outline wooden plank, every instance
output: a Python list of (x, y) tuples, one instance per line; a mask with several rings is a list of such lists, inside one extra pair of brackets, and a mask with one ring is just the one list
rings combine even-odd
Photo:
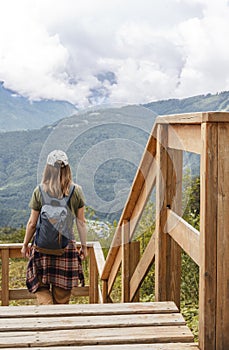
[(161, 303), (153, 302), (140, 302), (142, 303), (106, 304), (81, 304), (59, 305), (32, 305), (15, 307), (11, 306), (7, 307), (4, 306), (0, 308), (0, 318), (8, 318), (35, 317), (33, 316), (40, 317), (45, 316), (49, 317), (54, 316), (70, 316), (103, 315), (107, 315), (114, 314), (112, 315), (129, 314), (139, 314), (170, 313), (174, 313), (178, 312), (177, 306), (172, 302), (159, 302)]
[(57, 346), (66, 345), (70, 346), (75, 345), (125, 344), (149, 343), (172, 342), (193, 342), (193, 336), (190, 330), (185, 326), (147, 326), (149, 327), (113, 328), (103, 328), (89, 329), (78, 329), (77, 332), (74, 330), (67, 330), (27, 332), (1, 332), (0, 347), (24, 346), (33, 347), (39, 345), (40, 347), (47, 346)]
[(149, 242), (137, 266), (130, 281), (130, 300), (134, 300), (133, 299), (136, 293), (148, 272), (149, 269), (154, 260), (155, 256), (155, 235), (154, 233), (151, 237)]
[(46, 317), (39, 317), (39, 319), (35, 317), (23, 318), (23, 322), (18, 322), (18, 319), (9, 318), (9, 319), (0, 319), (0, 332), (9, 331), (42, 331), (66, 329), (79, 329), (88, 328), (86, 329), (99, 328), (134, 327), (151, 326), (157, 326), (186, 325), (183, 316), (179, 313), (173, 313), (171, 314), (151, 314), (137, 315), (139, 314), (124, 315), (94, 316), (84, 316)]
[(217, 123), (203, 123), (201, 127), (202, 137), (201, 169), (200, 200), (200, 210), (201, 214), (200, 219), (200, 282), (199, 305), (199, 336), (200, 348), (204, 350), (216, 350), (216, 340), (215, 336), (216, 326), (216, 295), (217, 285), (216, 263), (217, 231), (217, 212), (218, 190), (218, 166), (217, 162), (218, 154), (218, 138)]
[[(106, 345), (102, 345), (96, 346), (98, 345), (86, 346), (71, 346), (71, 349), (76, 350), (140, 350), (144, 349), (153, 350), (199, 350), (198, 345), (193, 343), (181, 343), (165, 344), (159, 343), (161, 344), (136, 344)], [(57, 350), (69, 350), (69, 347), (64, 347), (60, 346)], [(42, 350), (50, 350), (55, 349), (52, 347), (42, 347)], [(35, 347), (33, 347), (33, 350), (41, 350), (41, 348)], [(18, 348), (10, 348), (12, 350), (18, 350)], [(4, 348), (1, 350), (8, 350), (9, 348)]]
[(136, 201), (135, 207), (133, 209), (130, 220), (130, 237), (132, 238), (134, 234), (136, 228), (146, 205), (150, 195), (156, 183), (156, 178), (157, 166), (156, 161), (152, 161), (151, 166), (149, 168), (148, 174), (146, 175), (144, 184), (137, 200)]
[(103, 295), (101, 286), (99, 284), (98, 289), (98, 303), (103, 303)]
[(32, 299), (36, 299), (36, 297), (34, 293), (31, 293), (27, 290), (29, 289), (23, 288), (25, 289), (10, 289), (9, 292), (9, 296), (10, 300), (15, 300)]
[[(167, 159), (167, 174), (166, 185), (167, 199), (166, 207), (169, 207), (175, 211), (176, 213), (181, 214), (182, 208), (182, 181), (183, 159), (183, 152), (179, 150), (169, 149), (169, 156)], [(167, 267), (168, 270), (166, 286), (167, 286), (167, 300), (172, 300), (180, 309), (180, 297), (181, 275), (181, 249), (179, 245), (167, 234)], [(166, 211), (166, 222), (168, 220)], [(165, 231), (167, 232), (167, 227), (165, 227)]]
[(167, 234), (165, 231), (167, 211), (166, 207), (167, 205), (167, 201), (165, 188), (167, 181), (167, 169), (168, 155), (166, 150), (167, 146), (167, 125), (158, 125), (157, 132), (157, 152), (156, 157), (158, 168), (157, 174), (156, 195), (156, 218), (155, 241), (155, 300), (158, 301), (168, 300), (167, 297), (167, 279), (168, 275), (167, 256)]
[(108, 281), (108, 296), (111, 293), (113, 286), (114, 283), (118, 272), (121, 265), (122, 255), (122, 251), (121, 247), (118, 251), (117, 255), (111, 270), (110, 273)]
[(2, 260), (2, 290), (1, 297), (2, 305), (4, 306), (9, 305), (9, 249), (3, 249), (2, 252), (1, 256)]
[(214, 111), (212, 112), (207, 112), (203, 113), (202, 120), (202, 122), (219, 123), (228, 123), (229, 121), (229, 113), (227, 112)]
[(97, 266), (95, 258), (94, 249), (91, 249), (89, 253), (89, 303), (98, 303), (98, 273)]
[(130, 229), (129, 222), (125, 220), (124, 220), (122, 224), (122, 268), (121, 279), (122, 293), (122, 297), (121, 295), (122, 302), (129, 302), (130, 300), (129, 292), (130, 274), (130, 245), (129, 241), (130, 237)]
[[(130, 243), (130, 284), (133, 275), (138, 264), (140, 259), (140, 242), (138, 241), (134, 241)], [(136, 289), (136, 290), (130, 299), (130, 301), (137, 302), (141, 301), (140, 300), (140, 296), (139, 289)], [(130, 295), (131, 293), (131, 286), (130, 288)]]
[(199, 112), (195, 113), (177, 114), (156, 117), (157, 118), (155, 122), (155, 123), (160, 124), (189, 124), (211, 123), (219, 123), (217, 122), (225, 123), (223, 122), (228, 123), (229, 119), (229, 113), (227, 112)]
[[(1, 243), (0, 246), (0, 252), (5, 249), (9, 249), (13, 251), (14, 250), (19, 252), (21, 251), (22, 245), (24, 244), (20, 243)], [(98, 242), (92, 242), (94, 241), (90, 242), (88, 240), (87, 245), (88, 249), (93, 248), (93, 245)], [(80, 242), (76, 242), (77, 247), (79, 248), (81, 247), (81, 243)], [(20, 257), (22, 257), (21, 254), (22, 253), (20, 253)], [(31, 245), (30, 243), (29, 245)]]
[(199, 252), (200, 238), (200, 234), (198, 230), (197, 230), (189, 224), (182, 218), (175, 213), (170, 209), (167, 209), (168, 213), (167, 222), (167, 231), (170, 235), (180, 246), (195, 262), (198, 266), (200, 263)]
[[(17, 300), (32, 299), (36, 299), (36, 297), (34, 293), (30, 293), (27, 289), (10, 289), (9, 292), (9, 300)], [(86, 287), (81, 287), (73, 288), (72, 291), (72, 295), (77, 296), (85, 296), (85, 297), (89, 296), (89, 286), (84, 286)], [(1, 300), (2, 291), (0, 291), (0, 298)]]
[(85, 297), (89, 296), (89, 289), (90, 287), (88, 286), (84, 286), (86, 287), (76, 287), (72, 289), (72, 293), (70, 293), (74, 296), (79, 296), (77, 297), (85, 296)]
[[(121, 245), (121, 228), (122, 220), (120, 219), (116, 230), (107, 256), (101, 278), (104, 280), (108, 280), (109, 277), (113, 268), (117, 254), (119, 253), (119, 249)], [(120, 262), (121, 264), (121, 260), (120, 258)]]
[(100, 277), (101, 279), (102, 272), (104, 268), (105, 260), (102, 248), (99, 242), (95, 242), (94, 241), (93, 246), (95, 257), (96, 262), (98, 271)]
[(156, 118), (155, 122), (157, 125), (162, 124), (199, 124), (202, 122), (203, 114), (202, 112), (198, 112), (194, 113), (176, 114), (174, 114), (159, 116)]
[[(198, 344), (194, 343), (173, 343), (167, 344), (159, 343), (157, 344), (127, 344), (105, 345), (77, 346), (71, 346), (71, 350), (144, 350), (195, 350), (199, 350)], [(69, 347), (63, 346), (64, 347), (60, 346), (56, 347), (55, 346), (55, 350), (69, 350)], [(42, 347), (42, 350), (50, 350), (54, 349), (53, 347)], [(31, 349), (36, 350), (41, 350), (41, 348), (39, 347), (34, 347)], [(12, 350), (18, 350), (18, 348), (10, 348)], [(2, 350), (9, 350), (9, 348), (3, 348)]]
[(102, 280), (102, 303), (107, 303), (108, 301), (109, 296), (108, 291), (108, 280)]
[[(35, 294), (31, 293), (26, 289), (10, 289), (9, 292), (9, 300), (17, 300), (32, 299), (36, 299), (36, 298)], [(89, 286), (84, 286), (86, 287), (81, 287), (73, 288), (72, 291), (72, 295), (75, 296), (81, 297), (82, 296), (86, 297), (89, 296)], [(0, 298), (1, 300), (2, 291), (0, 291)]]
[(0, 244), (0, 258), (2, 258), (2, 252), (9, 249), (9, 257), (12, 258), (22, 258), (21, 252), (22, 244), (20, 243), (16, 243), (12, 244), (13, 243), (9, 244)]
[(192, 152), (199, 154), (201, 153), (201, 129), (200, 125), (196, 124), (192, 125), (178, 124), (168, 125), (168, 147), (174, 149), (185, 151)]
[(219, 123), (218, 126), (218, 209), (217, 232), (217, 293), (216, 328), (216, 349), (218, 350), (229, 349), (229, 305), (229, 230), (228, 232), (229, 224), (229, 158), (228, 160), (229, 152), (229, 124), (223, 124)]

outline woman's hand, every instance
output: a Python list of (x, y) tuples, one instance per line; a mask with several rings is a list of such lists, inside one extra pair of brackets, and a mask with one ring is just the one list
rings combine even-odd
[(88, 255), (87, 246), (86, 245), (82, 245), (80, 251), (80, 258), (83, 260), (85, 260)]
[(26, 231), (23, 244), (21, 251), (22, 256), (26, 258), (29, 258), (30, 254), (30, 250), (29, 243), (36, 229), (36, 226), (39, 215), (39, 211), (33, 210), (32, 208), (31, 212), (30, 217), (27, 223), (26, 227)]
[(30, 247), (27, 245), (23, 244), (21, 251), (22, 256), (25, 258), (29, 258), (30, 254)]

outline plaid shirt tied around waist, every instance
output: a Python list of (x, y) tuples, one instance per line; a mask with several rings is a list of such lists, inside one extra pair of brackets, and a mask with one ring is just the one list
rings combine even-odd
[(71, 290), (73, 287), (77, 287), (80, 281), (82, 287), (84, 284), (84, 277), (82, 267), (81, 259), (75, 243), (74, 241), (69, 241), (69, 243), (65, 250), (64, 254), (60, 256), (49, 255), (38, 252), (32, 245), (31, 249), (31, 253), (30, 258), (28, 264), (26, 276), (26, 283), (27, 287), (30, 292), (35, 293), (40, 285), (47, 285), (51, 284), (55, 286), (60, 287), (67, 290)]

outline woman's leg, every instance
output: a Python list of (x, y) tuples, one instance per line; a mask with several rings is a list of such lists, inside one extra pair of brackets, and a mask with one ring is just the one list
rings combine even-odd
[(52, 286), (52, 291), (53, 303), (56, 304), (68, 304), (71, 296), (71, 290), (66, 290), (62, 288), (56, 286)]
[(38, 305), (46, 305), (53, 304), (53, 299), (52, 294), (49, 288), (50, 287), (39, 287), (35, 294), (36, 296)]

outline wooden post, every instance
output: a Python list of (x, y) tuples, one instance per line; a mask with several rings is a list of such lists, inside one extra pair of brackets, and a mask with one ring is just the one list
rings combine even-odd
[[(138, 241), (134, 241), (130, 243), (130, 280), (140, 259), (140, 242)], [(134, 297), (131, 301), (135, 302), (139, 302), (139, 291), (137, 291)]]
[(2, 264), (2, 306), (8, 306), (9, 304), (9, 249), (3, 249), (1, 250)]
[[(176, 214), (181, 215), (182, 207), (182, 184), (183, 152), (179, 150), (169, 150), (168, 164), (167, 169), (167, 184), (166, 188), (167, 194), (167, 207), (171, 208)], [(167, 283), (168, 290), (167, 291), (167, 300), (174, 301), (179, 309), (180, 307), (180, 297), (181, 275), (181, 249), (179, 245), (168, 235), (167, 240), (168, 247), (167, 264), (169, 271)]]
[(90, 278), (89, 285), (89, 303), (98, 303), (98, 271), (95, 258), (94, 249), (92, 248), (90, 248), (89, 253), (89, 260), (90, 267), (89, 269), (90, 273), (89, 280)]
[(229, 123), (218, 123), (218, 209), (217, 232), (217, 293), (216, 328), (216, 349), (218, 350), (229, 349)]
[(170, 208), (178, 214), (181, 215), (182, 191), (182, 151), (167, 149), (168, 135), (168, 126), (159, 124), (157, 134), (157, 152), (156, 156), (158, 169), (157, 171), (156, 190), (156, 235), (155, 240), (156, 244), (155, 251), (155, 296), (157, 301), (174, 301), (179, 308), (180, 306), (180, 290), (181, 268), (181, 249), (177, 243), (167, 234), (167, 208)]
[(156, 190), (156, 219), (155, 242), (156, 243), (155, 250), (155, 301), (167, 301), (167, 281), (168, 277), (167, 254), (167, 241), (168, 236), (165, 231), (167, 214), (167, 198), (166, 194), (167, 172), (168, 155), (166, 150), (167, 146), (168, 134), (167, 125), (159, 124), (157, 128), (157, 151), (156, 155), (157, 167)]
[(108, 280), (102, 280), (102, 301), (103, 303), (107, 303), (109, 302), (108, 299)]
[[(201, 160), (201, 179), (200, 187), (201, 191), (200, 196), (200, 254), (200, 280), (199, 303), (199, 344), (201, 350), (225, 350), (226, 348), (220, 348), (216, 347), (216, 296), (216, 289), (217, 277), (216, 273), (217, 259), (217, 212), (218, 190), (218, 167), (217, 163), (218, 155), (218, 140), (217, 123), (202, 123), (201, 128), (202, 145)], [(227, 213), (224, 217), (228, 217), (228, 213)], [(219, 181), (223, 181), (223, 179), (219, 179)], [(221, 334), (222, 338), (225, 335)]]
[(130, 300), (130, 245), (129, 241), (130, 237), (130, 228), (129, 221), (124, 220), (122, 226), (122, 302), (129, 302)]

